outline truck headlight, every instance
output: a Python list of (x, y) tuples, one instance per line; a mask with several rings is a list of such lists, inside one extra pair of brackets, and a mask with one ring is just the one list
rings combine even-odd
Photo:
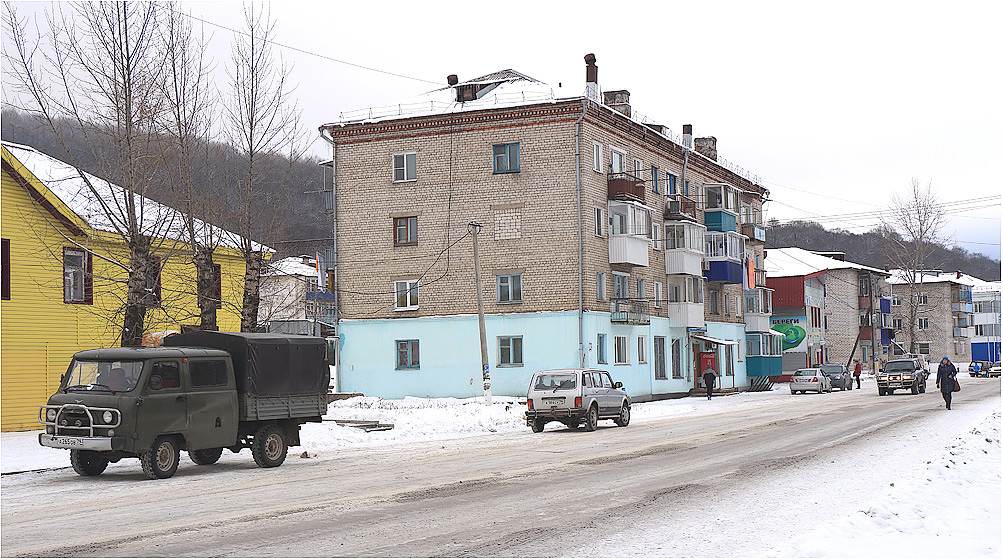
[(55, 421), (56, 417), (57, 414), (56, 409), (50, 408), (46, 410), (46, 417), (48, 421)]
[(879, 376), (881, 375), (877, 376), (877, 380), (880, 381), (885, 381), (887, 378), (887, 376)]
[(114, 414), (110, 411), (105, 411), (102, 416), (102, 418), (105, 424), (111, 424), (114, 419)]
[(904, 380), (908, 380), (912, 379), (912, 375), (904, 375), (903, 378)]

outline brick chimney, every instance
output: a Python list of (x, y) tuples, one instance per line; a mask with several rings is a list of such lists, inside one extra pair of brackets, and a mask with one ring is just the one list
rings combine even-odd
[(682, 138), (684, 147), (692, 149), (693, 145), (692, 124), (684, 124), (683, 129)]
[(717, 162), (718, 155), (716, 145), (716, 137), (710, 136), (712, 137), (707, 137), (697, 138), (694, 140), (695, 144), (695, 150), (702, 155)]
[(458, 77), (456, 74), (452, 74), (447, 77), (447, 81), (448, 85), (453, 86), (455, 86), (458, 82)]
[(586, 90), (585, 94), (588, 99), (599, 103), (598, 72), (598, 68), (596, 64), (596, 56), (592, 53), (590, 53), (585, 56), (586, 68)]
[(616, 111), (628, 117), (631, 117), (631, 108), (629, 102), (629, 91), (625, 90), (616, 90), (604, 92), (604, 104)]

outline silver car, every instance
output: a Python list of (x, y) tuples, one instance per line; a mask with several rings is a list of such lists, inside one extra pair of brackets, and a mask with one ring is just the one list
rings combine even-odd
[(830, 379), (833, 389), (838, 388), (842, 391), (853, 389), (853, 378), (844, 365), (840, 364), (823, 364), (817, 367)]
[(829, 377), (818, 368), (806, 368), (795, 371), (789, 384), (792, 395), (799, 391), (803, 393), (810, 391), (821, 393), (823, 392), (832, 392), (832, 385)]
[(631, 401), (620, 382), (613, 382), (608, 371), (584, 369), (562, 369), (536, 372), (531, 380), (527, 396), (526, 421), (534, 432), (541, 432), (549, 421), (558, 421), (574, 429), (584, 422), (586, 431), (594, 431), (600, 419), (612, 419), (619, 426), (629, 425)]

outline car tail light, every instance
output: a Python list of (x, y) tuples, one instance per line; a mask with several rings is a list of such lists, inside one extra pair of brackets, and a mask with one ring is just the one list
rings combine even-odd
[(816, 378), (813, 378), (813, 382), (817, 382), (819, 381), (818, 377), (814, 377)]
[(582, 397), (578, 396), (576, 397), (575, 398), (575, 407), (577, 408), (581, 408), (582, 404)]
[(533, 399), (529, 398), (531, 399), (527, 399), (527, 405), (529, 410), (534, 410), (534, 408)]

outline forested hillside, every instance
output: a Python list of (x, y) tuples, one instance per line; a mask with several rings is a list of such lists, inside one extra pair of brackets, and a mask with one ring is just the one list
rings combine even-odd
[[(878, 268), (891, 267), (884, 245), (884, 237), (877, 231), (856, 234), (843, 230), (827, 230), (817, 223), (809, 221), (796, 221), (784, 224), (773, 220), (767, 223), (767, 248), (796, 247), (814, 251), (841, 251), (846, 253), (846, 260)], [(951, 247), (937, 245), (927, 263), (927, 268), (948, 271), (959, 270), (967, 274), (989, 281), (999, 281), (1001, 277), (1001, 262), (978, 253), (971, 252), (961, 247)]]

